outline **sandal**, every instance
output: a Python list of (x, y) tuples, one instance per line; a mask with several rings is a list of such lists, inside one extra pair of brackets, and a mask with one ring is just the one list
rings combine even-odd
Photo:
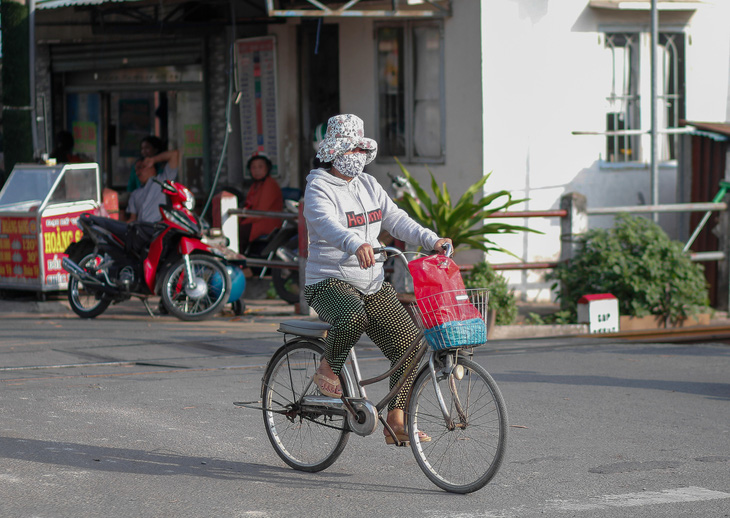
[[(405, 432), (400, 432), (394, 431), (398, 442), (403, 446), (406, 446), (410, 444), (409, 435)], [(418, 431), (419, 442), (429, 442), (433, 439), (422, 431)], [(395, 438), (391, 434), (385, 435), (385, 440), (386, 444), (391, 445), (396, 445), (397, 443)]]
[[(335, 398), (342, 398), (342, 391), (340, 381), (338, 378), (333, 379), (319, 373), (314, 373), (313, 381), (322, 395)], [(328, 386), (335, 390), (329, 390)]]

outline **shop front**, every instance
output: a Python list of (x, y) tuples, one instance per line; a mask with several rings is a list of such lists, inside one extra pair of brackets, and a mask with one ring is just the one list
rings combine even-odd
[(164, 53), (159, 50), (159, 42), (144, 41), (99, 43), (91, 45), (57, 45), (49, 47), (54, 101), (53, 126), (71, 131), (75, 141), (75, 151), (83, 160), (100, 163), (105, 185), (122, 193), (126, 192), (135, 161), (140, 157), (140, 145), (143, 138), (153, 136), (160, 138), (170, 148), (180, 149), (183, 159), (178, 178), (196, 194), (202, 196), (205, 190), (205, 152), (206, 132), (204, 99), (203, 40), (191, 39), (168, 45)]

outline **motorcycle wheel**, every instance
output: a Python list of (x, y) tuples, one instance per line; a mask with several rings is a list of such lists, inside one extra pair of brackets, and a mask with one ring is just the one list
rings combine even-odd
[[(68, 300), (71, 308), (80, 318), (94, 318), (104, 312), (108, 307), (112, 301), (106, 294), (97, 291), (93, 291), (86, 288), (83, 283), (72, 277), (69, 277), (68, 290)], [(97, 254), (93, 253), (93, 245), (75, 251), (68, 257), (83, 269), (92, 268), (102, 258)]]
[(277, 295), (283, 300), (290, 304), (297, 304), (300, 300), (299, 272), (297, 270), (276, 268), (272, 268), (272, 281)]
[(210, 317), (222, 309), (226, 303), (231, 290), (231, 280), (224, 266), (216, 258), (200, 255), (191, 255), (190, 260), (195, 282), (195, 287), (191, 289), (188, 285), (186, 276), (184, 260), (181, 258), (170, 267), (165, 274), (160, 295), (163, 304), (169, 313), (184, 321), (196, 321), (205, 319)]

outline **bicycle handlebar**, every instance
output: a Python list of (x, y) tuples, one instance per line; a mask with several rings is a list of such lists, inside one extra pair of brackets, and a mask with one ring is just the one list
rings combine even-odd
[[(390, 253), (396, 256), (403, 255), (404, 251), (394, 247), (388, 246), (381, 247), (376, 247), (372, 249), (375, 255), (382, 253)], [(453, 254), (453, 246), (447, 242), (444, 247), (446, 251), (446, 255), (450, 258)]]
[(377, 247), (373, 248), (373, 251), (375, 255), (377, 255), (383, 253), (390, 253), (393, 255), (401, 255), (405, 252), (397, 248), (388, 246), (383, 246), (385, 247)]
[[(389, 254), (395, 256), (399, 256), (407, 267), (408, 260), (405, 255), (404, 251), (394, 247), (388, 246), (378, 247), (373, 248), (374, 255), (377, 255), (382, 253), (386, 255), (386, 260)], [(444, 247), (446, 251), (446, 256), (450, 258), (453, 254), (453, 246), (447, 243)]]

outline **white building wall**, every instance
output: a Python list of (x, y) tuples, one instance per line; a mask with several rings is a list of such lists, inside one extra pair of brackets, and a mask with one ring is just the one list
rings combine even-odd
[[(429, 187), (428, 168), (441, 183), (445, 181), (454, 199), (483, 174), (492, 172), (485, 191), (509, 190), (517, 198), (530, 198), (512, 210), (557, 210), (562, 195), (574, 191), (585, 195), (591, 208), (651, 203), (648, 135), (644, 140), (646, 163), (635, 166), (616, 166), (601, 162), (605, 151), (605, 137), (574, 135), (575, 131), (604, 131), (610, 76), (602, 32), (608, 28), (649, 30), (649, 12), (618, 12), (589, 8), (587, 0), (509, 0), (497, 2), (452, 1), (453, 15), (444, 20), (445, 114), (445, 163), (428, 165), (405, 164), (424, 186)], [(661, 12), (660, 29), (683, 27), (688, 36), (686, 48), (686, 119), (702, 121), (722, 121), (730, 118), (730, 13), (730, 2), (719, 1), (699, 5), (697, 12)], [(340, 25), (340, 111), (359, 114), (365, 122), (366, 135), (375, 136), (377, 124), (377, 93), (374, 32), (375, 19), (328, 19)], [(296, 61), (296, 21), (269, 27), (277, 35), (280, 97), (280, 135), (285, 157), (296, 150), (298, 123)], [(555, 217), (506, 221), (540, 230), (543, 234), (522, 233), (499, 238), (498, 243), (526, 262), (556, 261), (560, 252), (560, 221)], [(541, 270), (505, 272), (518, 295), (526, 300), (549, 300), (553, 296)], [(676, 202), (676, 163), (661, 164), (659, 177), (660, 203)], [(397, 164), (376, 161), (367, 168), (387, 187), (387, 172), (398, 172)], [(670, 234), (675, 231), (677, 215), (663, 215), (659, 221)], [(490, 254), (488, 260), (493, 263), (516, 262), (515, 258), (506, 254)], [(612, 226), (612, 217), (590, 217), (590, 226)], [(458, 256), (460, 262), (480, 260), (480, 253)], [(648, 71), (649, 45), (641, 48), (643, 64)], [(642, 107), (642, 124), (649, 130), (649, 110)], [(296, 160), (292, 160), (292, 179), (297, 178)], [(648, 74), (641, 79), (648, 89)]]
[[(444, 20), (444, 44), (446, 161), (442, 164), (431, 164), (427, 167), (439, 181), (445, 181), (453, 196), (459, 196), (483, 174), (482, 92), (481, 49), (477, 43), (480, 32), (480, 1), (453, 2), (453, 16)], [(380, 21), (394, 21), (389, 19), (355, 18), (327, 18), (327, 23), (339, 23), (340, 112), (358, 114), (364, 120), (366, 136), (375, 137), (377, 126), (377, 77), (375, 54), (374, 26)], [(277, 38), (277, 64), (279, 137), (281, 158), (290, 171), (289, 176), (293, 183), (299, 175), (294, 153), (298, 153), (297, 136), (299, 132), (298, 50), (296, 44), (297, 18), (292, 18), (282, 25), (271, 24), (268, 31)], [(387, 173), (397, 173), (399, 169), (396, 163), (375, 161), (366, 169), (387, 187), (389, 183)], [(426, 165), (405, 164), (411, 173), (427, 187), (431, 184)]]
[(297, 21), (293, 19), (282, 25), (273, 24), (269, 26), (269, 34), (275, 35), (277, 51), (277, 131), (278, 137), (280, 177), (279, 182), (282, 186), (303, 187), (298, 185), (299, 177), (298, 171), (299, 143), (299, 104), (297, 38)]
[[(484, 3), (481, 15), (484, 86), (484, 170), (494, 172), (487, 186), (489, 190), (507, 189), (517, 197), (530, 198), (521, 208), (532, 210), (558, 209), (563, 193), (578, 192), (587, 196), (589, 208), (651, 203), (650, 172), (648, 164), (649, 139), (644, 139), (647, 163), (637, 167), (610, 167), (600, 161), (605, 151), (605, 139), (599, 136), (576, 136), (573, 131), (604, 131), (606, 99), (610, 82), (601, 30), (606, 27), (642, 27), (648, 31), (650, 17), (648, 12), (620, 13), (590, 8), (585, 0), (565, 0), (558, 2), (517, 0)], [(718, 2), (713, 6), (702, 5), (696, 13), (661, 13), (659, 28), (685, 26), (689, 36), (687, 43), (687, 120), (723, 120), (728, 112), (728, 77), (730, 32), (727, 25), (728, 3)], [(525, 234), (504, 237), (499, 243), (526, 261), (551, 261), (559, 258), (560, 228), (558, 219), (532, 218), (521, 223), (542, 231), (545, 235)], [(516, 271), (507, 275), (519, 294), (527, 300), (544, 300), (552, 297), (542, 271)], [(659, 203), (674, 203), (676, 198), (676, 164), (662, 164), (659, 176)], [(671, 235), (675, 227), (676, 215), (664, 215), (659, 221)], [(612, 226), (612, 217), (590, 217), (590, 226)], [(514, 258), (504, 254), (494, 254), (488, 259), (492, 262), (515, 262)], [(649, 109), (643, 111), (642, 124), (649, 130)], [(641, 49), (642, 59), (649, 60), (649, 46)], [(649, 79), (645, 73), (643, 80), (647, 89)]]

